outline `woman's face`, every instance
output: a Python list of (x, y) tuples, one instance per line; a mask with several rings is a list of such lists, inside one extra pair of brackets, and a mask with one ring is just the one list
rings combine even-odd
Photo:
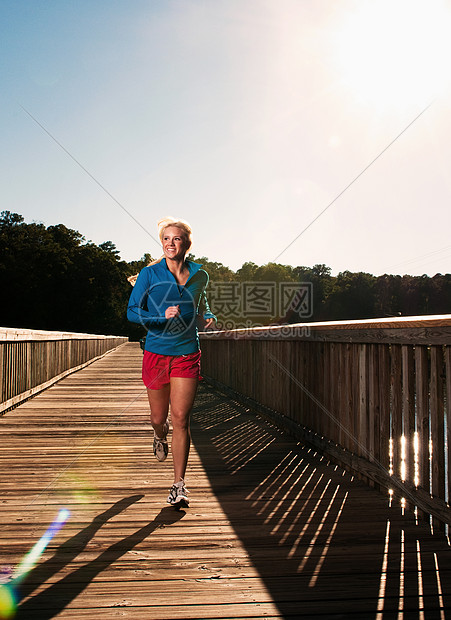
[(171, 259), (184, 259), (188, 246), (185, 234), (183, 230), (175, 226), (168, 226), (164, 231), (162, 241), (163, 252), (166, 258)]

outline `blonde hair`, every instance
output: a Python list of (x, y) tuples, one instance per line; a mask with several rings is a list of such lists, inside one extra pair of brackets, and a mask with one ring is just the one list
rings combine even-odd
[[(166, 228), (172, 226), (179, 228), (183, 231), (187, 244), (186, 252), (188, 251), (192, 244), (192, 229), (188, 222), (182, 219), (178, 218), (177, 219), (170, 216), (168, 216), (158, 221), (159, 237), (162, 244), (163, 242), (163, 237)], [(134, 275), (127, 277), (128, 282), (133, 286), (135, 285), (137, 278), (139, 274), (134, 274)], [(162, 260), (163, 256), (155, 260), (149, 262), (147, 266), (153, 265), (158, 263)]]
[(170, 216), (168, 216), (158, 221), (159, 237), (161, 242), (163, 242), (163, 238), (166, 228), (173, 226), (178, 228), (182, 230), (186, 239), (187, 245), (187, 251), (189, 250), (192, 244), (192, 231), (191, 227), (187, 221), (179, 218), (175, 218)]

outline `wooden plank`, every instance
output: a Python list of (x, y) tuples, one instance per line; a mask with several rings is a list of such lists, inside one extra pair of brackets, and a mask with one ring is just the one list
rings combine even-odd
[(427, 492), (431, 492), (430, 479), (430, 470), (429, 466), (430, 460), (429, 435), (429, 382), (428, 359), (429, 354), (427, 347), (417, 346), (415, 349), (415, 370), (416, 392), (416, 429), (418, 436), (418, 448), (419, 452), (418, 457), (418, 484)]
[(402, 366), (401, 347), (398, 345), (391, 345), (391, 418), (392, 454), (393, 472), (395, 476), (399, 478), (401, 473), (401, 439), (403, 430), (402, 405)]
[(450, 503), (451, 493), (451, 347), (445, 347), (445, 363), (446, 381), (445, 385), (446, 393), (446, 408), (447, 436), (446, 445), (447, 447), (446, 458), (448, 466), (447, 477), (448, 499), (448, 504)]
[(346, 389), (347, 385), (346, 374), (347, 367), (346, 358), (346, 344), (338, 344), (336, 348), (337, 354), (335, 372), (337, 380), (337, 386), (338, 390), (337, 397), (337, 411), (339, 423), (339, 431), (337, 436), (337, 440), (343, 447), (348, 448), (349, 444), (348, 436), (349, 428), (348, 423), (347, 398)]
[(368, 424), (368, 442), (369, 460), (373, 462), (380, 462), (379, 441), (376, 442), (376, 437), (379, 438), (380, 428), (380, 416), (379, 393), (378, 355), (378, 346), (373, 344), (368, 346), (368, 411), (369, 415)]
[[(328, 436), (333, 442), (339, 443), (341, 435), (341, 430), (340, 426), (341, 422), (340, 418), (339, 399), (340, 373), (340, 365), (339, 346), (335, 343), (331, 343), (330, 347), (331, 355), (331, 365), (329, 377), (329, 387), (331, 394), (330, 427), (329, 425), (330, 433)], [(316, 431), (315, 427), (309, 426), (314, 431)]]
[(359, 348), (359, 440), (360, 446), (357, 454), (365, 458), (369, 457), (368, 450), (368, 360), (367, 345), (362, 343)]
[[(303, 364), (304, 386), (309, 391), (304, 393), (305, 411), (305, 417), (307, 425), (311, 428), (319, 429), (321, 425), (321, 417), (316, 416), (316, 407), (314, 401), (310, 395), (314, 395), (314, 378), (317, 368), (314, 364), (314, 355), (312, 347), (312, 343), (307, 342), (302, 344), (303, 354)], [(287, 410), (282, 408), (277, 410)], [(291, 343), (285, 343), (288, 345)]]
[(319, 427), (322, 434), (325, 434), (328, 427), (329, 419), (329, 415), (324, 413), (321, 405), (329, 412), (330, 410), (327, 404), (326, 394), (328, 391), (323, 380), (325, 372), (325, 368), (327, 363), (325, 356), (326, 354), (324, 345), (322, 344), (318, 347), (314, 347), (316, 359), (315, 363), (312, 367), (314, 374), (314, 395), (316, 400), (312, 409), (315, 417), (319, 422)]
[(319, 402), (323, 404), (326, 412), (329, 412), (329, 415), (320, 410), (318, 413), (319, 418), (321, 421), (320, 432), (321, 436), (330, 437), (330, 433), (331, 419), (330, 415), (332, 411), (332, 394), (330, 388), (329, 389), (332, 363), (331, 358), (331, 348), (329, 343), (324, 343), (322, 346), (322, 353), (323, 363), (321, 380), (322, 378), (322, 390), (318, 395)]
[[(300, 410), (299, 412), (297, 393), (298, 387), (296, 383), (298, 375), (298, 343), (293, 343), (293, 346), (289, 350), (289, 365), (295, 380), (290, 382), (289, 387), (289, 404), (288, 415), (294, 420), (299, 423), (301, 419)], [(253, 397), (255, 398), (256, 395), (254, 390)], [(251, 346), (255, 347), (254, 341)]]
[(414, 361), (414, 348), (403, 344), (401, 351), (402, 359), (402, 388), (403, 430), (402, 434), (405, 443), (404, 448), (404, 474), (403, 478), (414, 484), (414, 462), (415, 456), (414, 445), (415, 423), (415, 384)]
[(349, 404), (351, 412), (351, 431), (353, 438), (353, 452), (359, 454), (360, 434), (359, 417), (360, 413), (359, 408), (360, 407), (359, 396), (359, 345), (352, 345), (351, 350), (351, 365), (350, 369), (351, 399)]
[[(445, 501), (445, 481), (444, 436), (444, 415), (443, 388), (444, 364), (442, 347), (431, 347), (430, 354), (431, 354), (430, 397), (430, 419), (432, 454), (432, 494), (437, 497)], [(440, 528), (440, 523), (435, 519), (435, 526)]]
[(379, 460), (383, 469), (388, 472), (390, 464), (389, 454), (390, 422), (390, 359), (389, 350), (386, 345), (378, 345), (379, 349), (379, 387), (380, 419), (379, 442)]

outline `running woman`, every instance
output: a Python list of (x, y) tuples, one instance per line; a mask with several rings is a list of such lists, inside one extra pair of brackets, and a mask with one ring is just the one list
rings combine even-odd
[(147, 331), (142, 369), (142, 379), (147, 388), (151, 416), (151, 424), (154, 430), (153, 451), (158, 461), (164, 461), (168, 455), (169, 407), (171, 411), (172, 433), (172, 443), (171, 447), (174, 472), (174, 482), (170, 490), (167, 502), (178, 509), (189, 506), (188, 492), (185, 485), (185, 476), (191, 440), (190, 431), (190, 415), (197, 389), (200, 373), (200, 362), (201, 354), (197, 326), (197, 318), (200, 314), (206, 322), (206, 329), (216, 320), (216, 316), (210, 311), (205, 292), (209, 277), (199, 264), (185, 258), (192, 243), (192, 231), (190, 225), (184, 220), (167, 217), (158, 222), (159, 236), (162, 244), (163, 256), (143, 269), (137, 277), (128, 305), (127, 316), (129, 321), (143, 325)]

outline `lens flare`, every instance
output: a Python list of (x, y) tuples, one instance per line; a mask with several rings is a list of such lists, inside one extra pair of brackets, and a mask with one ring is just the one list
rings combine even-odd
[(12, 588), (8, 585), (4, 585), (0, 587), (0, 618), (3, 620), (8, 620), (14, 617), (16, 610), (16, 602)]
[(60, 509), (56, 518), (52, 523), (44, 534), (37, 542), (18, 565), (12, 572), (12, 578), (15, 583), (6, 584), (0, 587), (0, 620), (8, 620), (13, 618), (16, 612), (17, 602), (14, 590), (14, 586), (18, 584), (25, 575), (33, 569), (42, 554), (52, 539), (61, 528), (70, 516), (70, 512), (65, 508)]
[(68, 504), (89, 504), (97, 502), (100, 498), (100, 494), (93, 484), (74, 472), (68, 472), (61, 476), (59, 482), (59, 487), (57, 490), (61, 503)]
[(69, 517), (70, 513), (67, 509), (63, 508), (59, 512), (56, 518), (45, 533), (26, 555), (24, 558), (12, 573), (13, 580), (19, 578), (33, 568), (51, 540)]

